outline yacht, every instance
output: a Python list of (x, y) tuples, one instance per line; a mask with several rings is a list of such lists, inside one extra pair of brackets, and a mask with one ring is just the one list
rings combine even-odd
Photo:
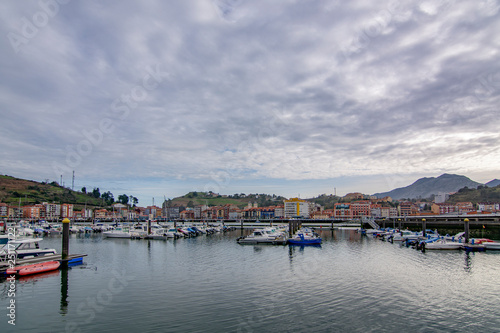
[(11, 240), (0, 249), (0, 258), (5, 259), (13, 253), (15, 253), (17, 258), (19, 259), (31, 257), (36, 257), (40, 256), (57, 254), (56, 250), (47, 248), (44, 249), (40, 248), (39, 242), (43, 240), (42, 238), (33, 238), (31, 239), (27, 239)]
[(103, 232), (103, 236), (107, 238), (131, 238), (131, 234), (129, 228), (125, 227), (118, 227), (113, 230)]
[(440, 239), (433, 242), (429, 242), (425, 244), (425, 249), (428, 250), (458, 250), (462, 248), (463, 247), (463, 243), (454, 241), (451, 241), (443, 239)]
[(265, 229), (258, 229), (253, 231), (253, 233), (245, 237), (239, 237), (236, 241), (240, 244), (256, 244), (260, 243), (275, 244), (286, 244), (286, 237), (281, 233), (274, 230), (269, 230), (273, 228), (267, 228)]

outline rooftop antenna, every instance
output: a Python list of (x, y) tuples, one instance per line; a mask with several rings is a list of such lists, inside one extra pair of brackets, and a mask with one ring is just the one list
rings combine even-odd
[(74, 186), (75, 176), (75, 172), (73, 169), (72, 184), (72, 189), (74, 192)]

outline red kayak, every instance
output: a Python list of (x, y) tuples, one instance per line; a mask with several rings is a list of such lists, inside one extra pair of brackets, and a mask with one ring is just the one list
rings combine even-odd
[(56, 261), (49, 261), (49, 262), (20, 266), (14, 267), (16, 268), (9, 269), (5, 272), (8, 274), (16, 274), (22, 276), (46, 272), (58, 269), (60, 265), (60, 262)]

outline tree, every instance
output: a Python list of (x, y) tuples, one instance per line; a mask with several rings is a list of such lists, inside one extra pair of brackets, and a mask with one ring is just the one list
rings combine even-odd
[(194, 207), (194, 202), (193, 201), (189, 201), (187, 204), (187, 207)]
[(114, 203), (114, 198), (113, 194), (109, 191), (104, 193), (101, 196), (107, 205), (110, 205)]
[(86, 191), (86, 187), (82, 187), (81, 192), (85, 194), (88, 193)]
[(92, 192), (92, 196), (95, 198), (100, 198), (101, 196), (99, 188), (94, 188)]
[(122, 204), (127, 205), (129, 201), (129, 197), (125, 194), (123, 194), (118, 196), (118, 202), (120, 202)]

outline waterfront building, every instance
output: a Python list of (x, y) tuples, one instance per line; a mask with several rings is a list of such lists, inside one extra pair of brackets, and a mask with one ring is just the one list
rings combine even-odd
[(260, 219), (265, 217), (261, 217), (261, 213), (262, 209), (257, 207), (250, 207), (252, 208), (247, 208), (243, 209), (242, 213), (242, 217), (243, 217), (246, 219)]
[(185, 208), (184, 206), (177, 206), (173, 207), (166, 207), (166, 217), (169, 219), (176, 219), (180, 218), (180, 212), (181, 212), (186, 209)]
[(61, 207), (61, 217), (64, 218), (73, 218), (73, 204), (62, 204)]
[(11, 218), (22, 218), (23, 216), (23, 208), (20, 207), (8, 206), (8, 217)]
[(432, 213), (441, 215), (448, 214), (456, 214), (458, 213), (458, 209), (457, 205), (448, 203), (438, 203), (440, 204), (433, 203), (431, 207), (431, 209)]
[[(38, 206), (32, 205), (34, 206), (26, 206), (22, 207), (23, 213), (23, 218), (34, 219), (40, 219), (40, 212), (41, 208)], [(43, 206), (42, 209), (43, 211)]]
[(381, 218), (382, 216), (382, 206), (379, 204), (372, 204), (371, 207), (371, 216), (375, 218)]
[(180, 212), (180, 219), (189, 220), (194, 219), (194, 210), (189, 210), (187, 209)]
[(405, 216), (416, 215), (419, 211), (419, 209), (416, 204), (413, 203), (409, 201), (402, 201), (404, 202), (400, 202), (399, 209), (399, 215), (401, 216)]
[(46, 213), (46, 218), (51, 219), (58, 219), (60, 216), (61, 212), (61, 208), (59, 204), (52, 204), (44, 202), (44, 203), (41, 204), (45, 207)]
[(234, 220), (241, 219), (242, 217), (242, 210), (238, 209), (234, 209), (229, 212), (229, 219)]
[(285, 216), (284, 213), (284, 206), (278, 205), (280, 206), (275, 206), (274, 211), (274, 217), (277, 218), (283, 218)]
[(459, 214), (469, 213), (470, 212), (474, 211), (474, 205), (471, 203), (473, 202), (457, 202), (457, 209)]
[(365, 216), (365, 217), (371, 215), (371, 205), (370, 201), (357, 201), (351, 203), (351, 210), (352, 218), (359, 218)]
[(343, 220), (347, 220), (352, 218), (351, 205), (350, 203), (336, 203), (334, 206), (334, 218), (337, 219)]
[(484, 203), (478, 203), (478, 211), (481, 212), (495, 212), (500, 211), (500, 204), (498, 203), (488, 203), (482, 202)]
[(292, 198), (284, 201), (284, 214), (286, 218), (295, 217), (299, 217), (297, 216), (308, 218), (310, 217), (309, 209), (310, 207), (309, 203), (304, 200), (297, 198)]
[(9, 216), (8, 211), (9, 213), (8, 207), (9, 206), (5, 203), (0, 203), (0, 218), (4, 218)]
[(271, 207), (262, 207), (260, 210), (260, 218), (265, 219), (272, 219), (276, 216), (274, 215), (275, 211), (275, 207), (273, 206), (269, 206)]
[(209, 206), (205, 205), (194, 206), (194, 218), (197, 219), (201, 219), (202, 217), (202, 212), (208, 208), (208, 207)]
[(98, 210), (94, 210), (94, 218), (99, 219), (105, 219), (107, 217), (108, 213), (109, 212), (105, 209), (96, 209)]

